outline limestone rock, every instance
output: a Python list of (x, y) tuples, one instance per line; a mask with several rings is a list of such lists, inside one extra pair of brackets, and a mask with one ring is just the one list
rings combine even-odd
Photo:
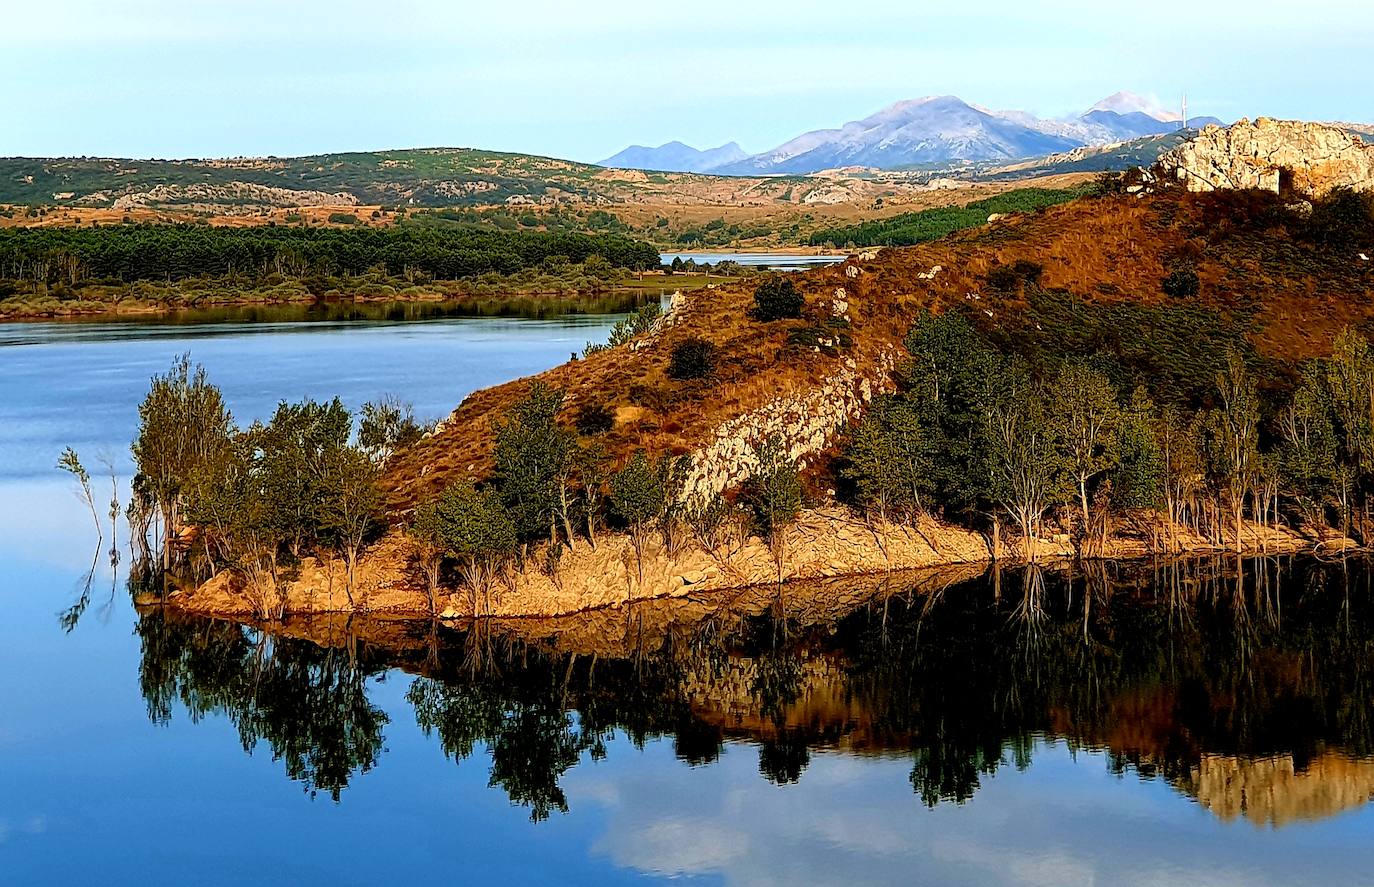
[(1284, 177), (1291, 174), (1291, 185), (1295, 191), (1319, 197), (1343, 185), (1360, 190), (1374, 189), (1374, 147), (1344, 129), (1323, 124), (1259, 118), (1253, 122), (1243, 119), (1229, 127), (1209, 126), (1196, 137), (1160, 157), (1161, 168), (1194, 191), (1255, 188), (1279, 192)]

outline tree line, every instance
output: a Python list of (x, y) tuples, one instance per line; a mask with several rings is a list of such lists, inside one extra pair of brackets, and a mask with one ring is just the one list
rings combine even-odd
[(659, 254), (653, 246), (618, 235), (590, 235), (567, 232), (515, 232), (402, 226), (346, 229), (261, 226), (242, 228), (201, 225), (138, 224), (81, 228), (68, 226), (0, 229), (0, 277), (34, 286), (63, 284), (71, 287), (93, 282), (182, 279), (197, 276), (265, 276), (358, 275), (379, 267), (391, 276), (453, 280), (494, 272), (509, 274), (553, 260), (582, 263), (597, 255), (615, 267), (642, 270), (659, 266)]
[(857, 505), (883, 517), (936, 514), (990, 528), (995, 549), (1004, 522), (1016, 528), (1030, 560), (1050, 518), (1071, 530), (1081, 552), (1101, 552), (1115, 523), (1151, 509), (1164, 519), (1148, 527), (1159, 550), (1177, 549), (1179, 527), (1240, 549), (1247, 519), (1269, 527), (1298, 524), (1321, 532), (1331, 526), (1366, 543), (1369, 494), (1374, 491), (1374, 351), (1364, 337), (1349, 328), (1339, 333), (1330, 356), (1303, 364), (1298, 383), (1285, 390), (1261, 390), (1253, 358), (1234, 343), (1213, 361), (1221, 368), (1194, 398), (1178, 397), (1165, 378), (1155, 387), (1118, 385), (1123, 374), (1110, 358), (1019, 353), (993, 344), (959, 311), (920, 314), (906, 340), (909, 356), (899, 373), (899, 392), (879, 398), (851, 434), (838, 469)]

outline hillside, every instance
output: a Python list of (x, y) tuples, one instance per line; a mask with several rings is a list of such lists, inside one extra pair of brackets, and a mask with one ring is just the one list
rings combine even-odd
[[(613, 463), (641, 448), (653, 453), (690, 454), (713, 482), (738, 482), (746, 468), (730, 463), (731, 443), (759, 429), (783, 430), (802, 457), (828, 449), (835, 431), (857, 412), (866, 395), (887, 387), (911, 321), (922, 308), (965, 311), (985, 334), (1025, 352), (1110, 353), (1139, 381), (1166, 380), (1180, 397), (1199, 399), (1213, 382), (1226, 341), (1249, 341), (1257, 358), (1285, 365), (1323, 354), (1342, 325), (1367, 326), (1374, 318), (1374, 269), (1353, 252), (1319, 250), (1294, 238), (1297, 220), (1286, 216), (1278, 196), (1241, 191), (1191, 195), (1172, 191), (1141, 198), (1124, 194), (1091, 198), (1009, 219), (933, 243), (856, 257), (842, 265), (810, 271), (796, 278), (807, 303), (802, 320), (763, 324), (748, 319), (752, 294), (745, 286), (726, 286), (694, 295), (675, 308), (662, 331), (640, 343), (564, 364), (538, 378), (569, 393), (562, 421), (595, 404), (615, 414), (614, 428), (598, 440)], [(529, 379), (472, 394), (443, 424), (440, 432), (391, 464), (386, 482), (393, 505), (404, 510), (460, 477), (484, 478), (490, 470), (491, 424), (529, 391)], [(712, 381), (676, 382), (665, 374), (674, 345), (693, 336), (709, 338), (720, 351)], [(1000, 289), (988, 285), (991, 270), (1029, 261), (1043, 268), (1037, 285)], [(1199, 295), (1183, 300), (1164, 295), (1160, 284), (1182, 262), (1197, 270)], [(846, 303), (844, 337), (835, 334), (836, 301)]]

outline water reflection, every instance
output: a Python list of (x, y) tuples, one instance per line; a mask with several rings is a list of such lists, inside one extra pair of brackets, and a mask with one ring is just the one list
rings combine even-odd
[(748, 590), (731, 596), (651, 602), (557, 620), (489, 621), (462, 626), (320, 619), (289, 623), (272, 633), (228, 623), (185, 620), (152, 609), (142, 612), (138, 629), (144, 651), (139, 675), (151, 718), (164, 722), (180, 705), (194, 720), (218, 711), (235, 723), (246, 751), (264, 742), (294, 780), (334, 796), (377, 763), (387, 719), (367, 698), (368, 681), (395, 668), (415, 676), (406, 697), (420, 726), (454, 762), (486, 759), (491, 781), (538, 820), (569, 808), (564, 778), (583, 760), (603, 757), (617, 734), (638, 745), (666, 737), (686, 766), (715, 766), (726, 742), (754, 745), (761, 777), (778, 784), (805, 782), (816, 753), (906, 758), (914, 800), (929, 807), (968, 802), (1005, 768), (1026, 769), (1046, 741), (1103, 754), (1110, 772), (1163, 782), (1220, 817), (1275, 827), (1329, 816), (1363, 804), (1374, 794), (1374, 727), (1371, 723), (1374, 629), (1369, 566), (1297, 558), (1120, 565), (995, 577), (945, 571), (895, 581), (833, 582)]

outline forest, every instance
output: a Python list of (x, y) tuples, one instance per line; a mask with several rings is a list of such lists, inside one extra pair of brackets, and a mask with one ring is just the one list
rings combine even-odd
[(1066, 189), (1022, 188), (960, 206), (937, 207), (851, 225), (817, 230), (810, 235), (808, 242), (811, 246), (844, 245), (867, 246), (909, 246), (938, 239), (954, 232), (984, 225), (992, 214), (1025, 213), (1070, 201), (1086, 193), (1082, 188)]
[(0, 281), (8, 281), (11, 292), (59, 285), (74, 288), (90, 283), (120, 283), (179, 280), (193, 277), (356, 276), (378, 268), (393, 278), (455, 280), (491, 273), (510, 274), (549, 262), (582, 263), (597, 255), (614, 267), (636, 270), (658, 267), (660, 254), (651, 245), (614, 235), (479, 230), (461, 227), (428, 228), (415, 226), (328, 228), (265, 226), (243, 228), (196, 225), (135, 224), (114, 226), (14, 228), (0, 230)]

